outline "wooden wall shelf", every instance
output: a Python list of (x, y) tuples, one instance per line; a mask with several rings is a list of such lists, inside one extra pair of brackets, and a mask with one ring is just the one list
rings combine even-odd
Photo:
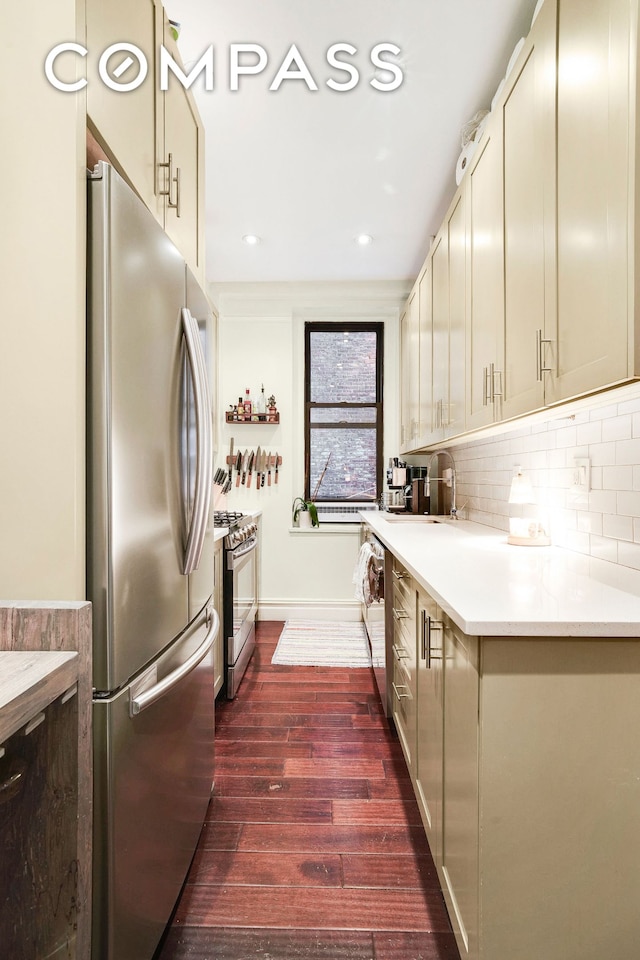
[(245, 420), (234, 420), (232, 412), (226, 412), (225, 417), (226, 423), (236, 425), (255, 425), (276, 424), (280, 422), (280, 416), (279, 412), (272, 414), (260, 414), (256, 415), (258, 419)]

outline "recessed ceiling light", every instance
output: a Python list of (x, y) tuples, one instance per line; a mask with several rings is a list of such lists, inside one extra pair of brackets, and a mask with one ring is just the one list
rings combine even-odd
[(371, 244), (373, 241), (373, 237), (369, 235), (365, 234), (361, 234), (356, 237), (356, 242), (360, 245), (365, 246)]
[(256, 245), (261, 242), (261, 238), (256, 235), (244, 235), (242, 238), (243, 242), (249, 245)]

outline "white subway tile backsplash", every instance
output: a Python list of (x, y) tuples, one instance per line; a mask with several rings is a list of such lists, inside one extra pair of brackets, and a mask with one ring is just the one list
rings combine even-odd
[(628, 492), (624, 490), (617, 493), (617, 511), (619, 515), (635, 517), (640, 517), (640, 492)]
[(576, 441), (578, 445), (583, 444), (591, 445), (592, 444), (598, 444), (602, 442), (602, 421), (590, 421), (580, 425), (576, 428)]
[(591, 512), (611, 514), (612, 515), (616, 513), (617, 503), (617, 496), (616, 491), (598, 490), (592, 490), (589, 496), (589, 508)]
[(633, 468), (629, 465), (624, 466), (604, 466), (602, 469), (602, 488), (606, 490), (633, 490)]
[(625, 415), (621, 416), (614, 416), (607, 419), (602, 422), (602, 441), (608, 441), (632, 439), (632, 420), (631, 415)]
[(640, 412), (640, 396), (637, 396), (618, 404), (618, 415), (632, 414), (635, 413)]
[(591, 555), (599, 559), (615, 563), (618, 561), (618, 541), (607, 538), (592, 535), (590, 539), (591, 543)]
[(619, 542), (618, 547), (618, 562), (626, 566), (632, 567), (636, 569), (640, 569), (640, 544)]
[(640, 464), (640, 438), (623, 441), (616, 441), (616, 447), (615, 462), (619, 465), (629, 464), (631, 465)]
[(603, 466), (616, 463), (617, 445), (616, 440), (607, 442), (595, 443), (589, 446), (588, 453), (584, 455), (589, 457), (593, 466)]
[(604, 536), (613, 538), (619, 541), (633, 541), (633, 522), (631, 516), (621, 516), (605, 514), (603, 520), (602, 532)]

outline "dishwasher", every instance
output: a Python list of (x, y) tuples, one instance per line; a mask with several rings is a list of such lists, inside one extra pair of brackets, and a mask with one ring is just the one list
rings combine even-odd
[(385, 567), (388, 563), (388, 552), (366, 523), (361, 526), (361, 557), (363, 561), (359, 565), (361, 579), (360, 588), (362, 595), (362, 616), (368, 639), (374, 673), (385, 716), (388, 716), (386, 634), (385, 603), (384, 599)]

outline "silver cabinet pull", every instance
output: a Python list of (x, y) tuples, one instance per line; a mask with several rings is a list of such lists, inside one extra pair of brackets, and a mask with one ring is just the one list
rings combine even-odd
[(405, 659), (409, 659), (409, 656), (407, 652), (396, 644), (393, 644), (393, 652), (397, 659), (400, 660)]
[(544, 372), (552, 372), (551, 367), (544, 367), (543, 350), (544, 345), (552, 343), (551, 339), (543, 338), (541, 328), (536, 331), (536, 343), (537, 365), (537, 378), (538, 382), (542, 382)]
[(483, 382), (483, 406), (487, 406), (489, 401), (489, 391), (488, 387), (489, 373), (488, 369), (485, 365), (483, 368), (482, 378)]
[(405, 619), (409, 617), (409, 615), (406, 611), (402, 610), (398, 610), (397, 608), (393, 608), (393, 616), (395, 620)]
[(398, 580), (406, 579), (407, 575), (408, 574), (397, 571), (394, 568), (393, 572), (393, 576)]
[[(406, 699), (411, 699), (411, 695), (406, 685), (398, 685), (392, 681), (392, 687), (396, 696), (397, 700)], [(400, 690), (405, 690), (405, 693), (401, 693)]]
[(421, 643), (422, 647), (421, 654), (421, 658), (426, 661), (426, 667), (430, 670), (432, 661), (442, 659), (442, 650), (434, 651), (431, 645), (431, 636), (432, 630), (442, 630), (444, 626), (443, 622), (439, 620), (434, 620), (427, 614), (426, 610), (422, 610), (422, 634)]
[[(159, 195), (167, 197), (167, 206), (172, 209), (175, 209), (178, 217), (180, 217), (180, 184), (181, 172), (179, 167), (176, 167), (176, 171), (174, 176), (173, 159), (173, 154), (169, 152), (167, 161), (158, 163), (158, 168), (167, 168), (167, 188), (158, 191)], [(172, 186), (174, 183), (176, 187), (176, 200), (172, 199)]]
[[(502, 371), (494, 369), (494, 364), (491, 364), (492, 394), (492, 401), (495, 402), (496, 398), (502, 398), (503, 394), (502, 375)], [(496, 378), (498, 383), (498, 387), (496, 390)]]

